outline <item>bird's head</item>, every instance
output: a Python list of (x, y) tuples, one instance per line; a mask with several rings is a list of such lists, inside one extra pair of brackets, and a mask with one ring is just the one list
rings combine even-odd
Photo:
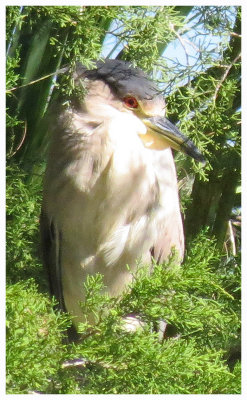
[(79, 63), (74, 76), (77, 81), (81, 79), (88, 81), (89, 94), (88, 101), (89, 107), (96, 109), (98, 108), (98, 112), (103, 112), (106, 116), (115, 110), (125, 113), (133, 114), (146, 128), (137, 132), (146, 148), (160, 150), (169, 147), (183, 152), (200, 162), (205, 162), (203, 156), (191, 140), (181, 133), (179, 129), (167, 119), (165, 117), (165, 100), (155, 85), (141, 69), (132, 67), (130, 63), (124, 61), (105, 59), (107, 60), (97, 62), (95, 68), (88, 70)]

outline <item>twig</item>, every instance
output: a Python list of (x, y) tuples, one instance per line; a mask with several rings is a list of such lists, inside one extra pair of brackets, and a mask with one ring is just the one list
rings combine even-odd
[(49, 74), (38, 79), (30, 82), (26, 84), (16, 87), (9, 89), (5, 92), (8, 92), (6, 93), (14, 91), (21, 88), (34, 84), (42, 80), (46, 79), (51, 76), (55, 74), (56, 73), (53, 73)]
[(13, 157), (18, 151), (21, 147), (25, 139), (27, 130), (27, 123), (28, 122), (24, 121), (24, 132), (20, 142), (16, 149), (11, 155), (10, 157)]
[(40, 78), (23, 85), (12, 88), (7, 90), (6, 93), (8, 93), (27, 86), (32, 85), (38, 82), (48, 78), (54, 75), (55, 75), (68, 71), (68, 67), (64, 67), (66, 68), (62, 68), (52, 73), (46, 75)]
[(236, 247), (234, 234), (232, 225), (232, 221), (230, 219), (228, 222), (229, 232), (229, 236), (232, 248), (232, 252), (233, 256), (236, 256)]
[(228, 65), (225, 72), (222, 76), (216, 87), (216, 89), (213, 98), (214, 103), (217, 99), (218, 93), (223, 83), (227, 77), (230, 71), (233, 66), (241, 57), (241, 53), (239, 53), (232, 62), (232, 63)]
[(201, 52), (203, 51), (190, 40), (185, 38), (183, 39), (185, 43), (189, 44), (191, 46), (198, 52), (203, 53)]
[(238, 38), (242, 38), (242, 35), (238, 34), (234, 32), (230, 32), (230, 36), (233, 36)]
[(68, 360), (64, 362), (63, 361), (62, 367), (63, 369), (67, 368), (76, 367), (84, 368), (86, 367), (95, 365), (96, 366), (100, 366), (106, 369), (110, 369), (119, 370), (127, 369), (127, 365), (125, 364), (118, 366), (117, 366), (113, 364), (103, 362), (105, 361), (97, 360), (89, 360), (82, 358), (83, 359)]
[(179, 33), (175, 31), (174, 26), (173, 24), (170, 24), (170, 27), (173, 33), (175, 34), (184, 50), (186, 57), (187, 68), (188, 66), (189, 68), (189, 56), (187, 51), (186, 46), (184, 39), (180, 35)]

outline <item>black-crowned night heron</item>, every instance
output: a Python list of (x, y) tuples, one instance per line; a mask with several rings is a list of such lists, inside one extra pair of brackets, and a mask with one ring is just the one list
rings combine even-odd
[(106, 290), (112, 296), (119, 295), (130, 281), (138, 262), (152, 265), (152, 257), (160, 262), (168, 257), (174, 246), (181, 261), (184, 253), (184, 236), (179, 204), (176, 172), (171, 148), (185, 152), (199, 161), (203, 161), (203, 157), (190, 140), (181, 134), (179, 130), (165, 118), (165, 101), (151, 80), (139, 69), (133, 67), (127, 62), (116, 60), (107, 60), (97, 63), (95, 68), (90, 71), (78, 64), (74, 76), (77, 86), (83, 81), (86, 88), (86, 94), (83, 102), (78, 99), (56, 116), (44, 185), (44, 194), (41, 219), (41, 227), (44, 258), (49, 271), (52, 292), (59, 299), (60, 306), (72, 314), (75, 325), (84, 320), (79, 303), (84, 299), (83, 284), (89, 274), (102, 273)]

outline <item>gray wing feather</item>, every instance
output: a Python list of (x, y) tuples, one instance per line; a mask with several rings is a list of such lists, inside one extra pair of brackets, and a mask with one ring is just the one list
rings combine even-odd
[(64, 301), (63, 296), (61, 276), (61, 262), (60, 258), (61, 254), (60, 248), (61, 238), (61, 234), (58, 230), (55, 224), (47, 217), (46, 213), (42, 209), (40, 219), (40, 225), (41, 247), (43, 261), (48, 273), (50, 289), (51, 295), (55, 296), (59, 303), (60, 308), (65, 311)]

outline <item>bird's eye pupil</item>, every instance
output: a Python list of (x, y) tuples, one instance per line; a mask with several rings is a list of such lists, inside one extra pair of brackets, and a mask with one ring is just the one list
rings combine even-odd
[(129, 97), (125, 97), (124, 100), (125, 105), (130, 108), (136, 108), (138, 107), (138, 103), (135, 97), (133, 97), (127, 96)]

